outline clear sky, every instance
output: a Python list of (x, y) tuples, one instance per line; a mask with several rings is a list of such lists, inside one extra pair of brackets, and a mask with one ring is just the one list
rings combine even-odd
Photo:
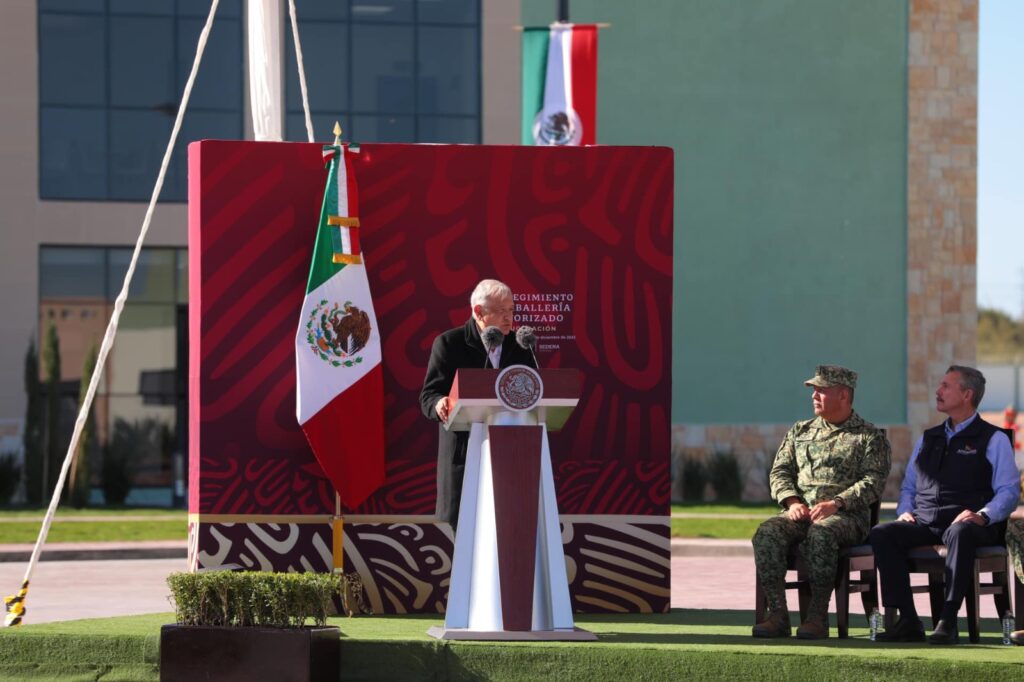
[(978, 302), (980, 306), (999, 308), (1016, 317), (1024, 316), (1024, 37), (1024, 0), (980, 0), (979, 58), (978, 205)]

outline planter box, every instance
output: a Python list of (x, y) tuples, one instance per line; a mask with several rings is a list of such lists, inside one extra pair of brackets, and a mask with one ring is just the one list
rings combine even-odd
[(160, 651), (160, 678), (162, 682), (213, 680), (224, 682), (236, 680), (250, 682), (261, 680), (280, 682), (337, 682), (340, 676), (339, 645), (340, 632), (337, 627), (289, 629), (244, 627), (220, 627), (165, 625), (161, 628)]

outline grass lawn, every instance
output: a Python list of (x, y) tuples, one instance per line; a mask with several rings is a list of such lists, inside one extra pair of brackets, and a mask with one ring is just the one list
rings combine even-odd
[[(66, 517), (112, 517), (112, 521), (119, 517), (132, 517), (137, 516), (158, 517), (162, 516), (187, 519), (187, 511), (178, 509), (134, 507), (111, 507), (83, 508), (59, 507), (56, 513), (56, 520)], [(48, 510), (44, 508), (16, 508), (0, 509), (0, 521), (11, 519), (42, 520)]]
[(766, 518), (780, 511), (779, 505), (761, 502), (751, 503), (738, 502), (725, 504), (693, 503), (673, 504), (670, 511), (674, 514), (714, 514), (746, 516), (760, 515)]
[[(184, 540), (187, 536), (187, 513), (182, 510), (131, 508), (124, 509), (59, 509), (48, 536), (47, 543), (78, 542), (100, 542), (166, 540)], [(38, 509), (19, 509), (15, 510), (0, 510), (0, 544), (35, 543), (46, 510)]]
[[(185, 540), (187, 536), (187, 521), (184, 517), (181, 521), (154, 520), (148, 521), (128, 521), (54, 522), (51, 527), (47, 539), (47, 543), (78, 542), (100, 542), (170, 540)], [(35, 543), (40, 530), (41, 522), (0, 522), (0, 544), (15, 543)]]
[(739, 539), (750, 539), (762, 520), (756, 519), (702, 518), (671, 518), (671, 537), (688, 538)]

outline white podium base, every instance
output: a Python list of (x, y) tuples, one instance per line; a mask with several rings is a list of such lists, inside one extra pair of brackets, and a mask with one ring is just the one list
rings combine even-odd
[(556, 630), (504, 631), (478, 631), (456, 628), (446, 628), (442, 626), (433, 626), (427, 631), (428, 635), (434, 638), (444, 640), (506, 641), (597, 641), (597, 636), (592, 632), (576, 627), (572, 629)]

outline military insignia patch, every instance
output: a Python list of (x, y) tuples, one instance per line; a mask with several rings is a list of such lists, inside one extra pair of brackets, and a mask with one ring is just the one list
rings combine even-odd
[(369, 315), (348, 301), (341, 305), (324, 299), (310, 312), (306, 327), (307, 332), (306, 339), (312, 352), (325, 362), (335, 367), (353, 367), (364, 359), (357, 354), (366, 346), (372, 331)]

